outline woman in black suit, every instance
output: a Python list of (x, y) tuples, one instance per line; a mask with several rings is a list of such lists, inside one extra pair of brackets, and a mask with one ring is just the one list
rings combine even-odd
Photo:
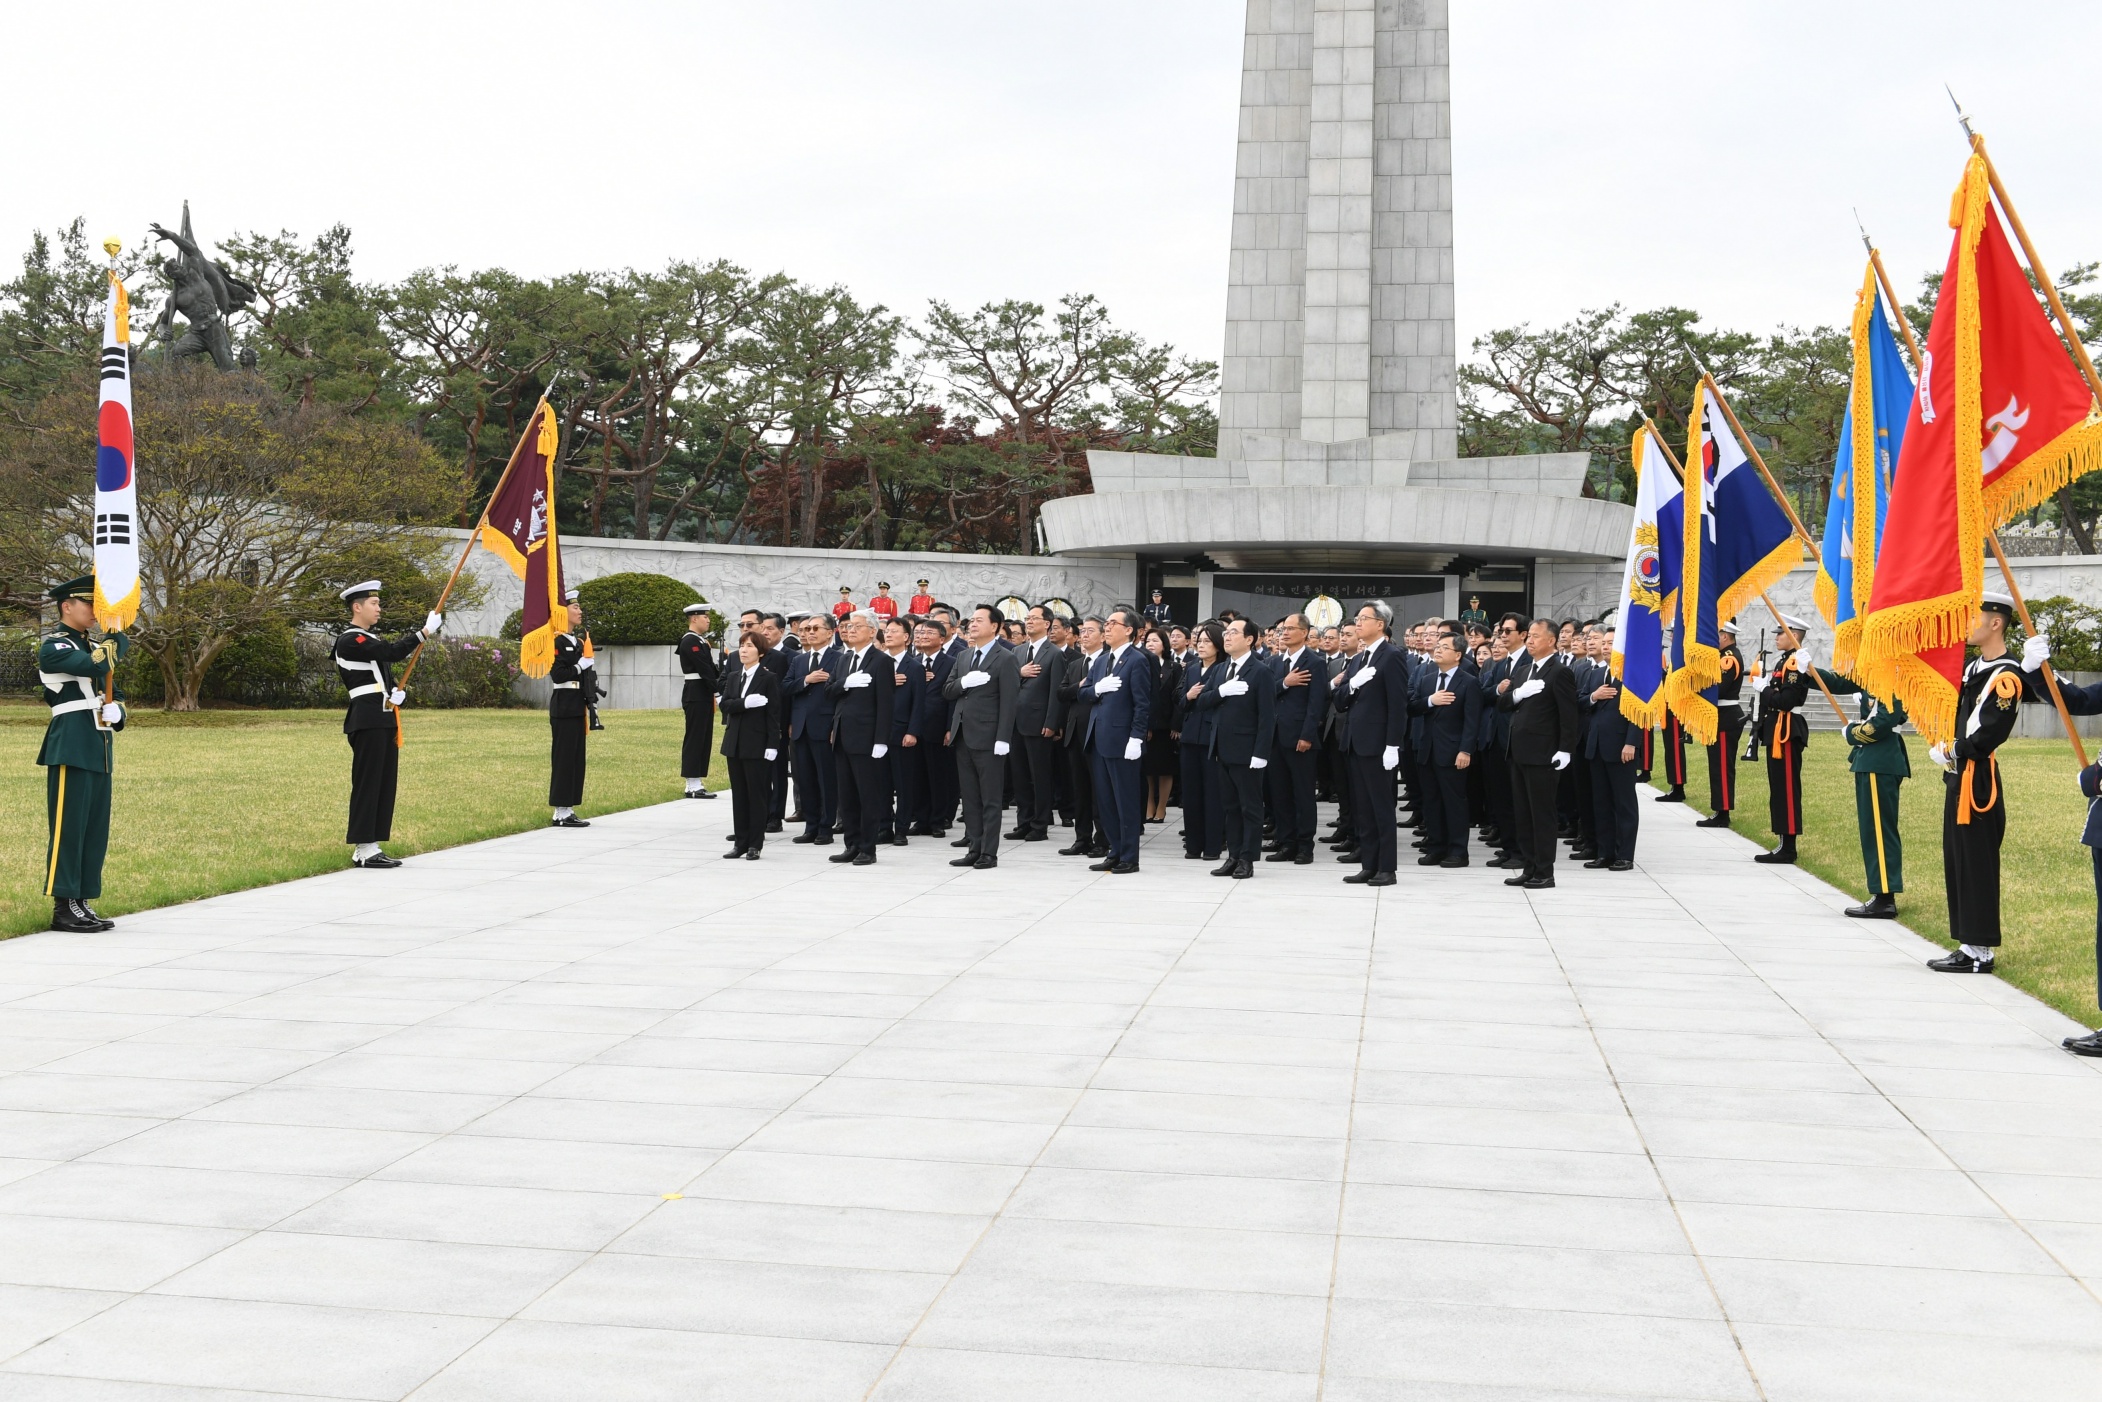
[(732, 787), (733, 846), (724, 859), (759, 860), (767, 825), (772, 788), (772, 772), (785, 722), (780, 679), (761, 663), (762, 650), (749, 632), (739, 644), (736, 665), (725, 668), (719, 700), (724, 726), (721, 751), (727, 763)]
[(1224, 840), (1223, 800), (1211, 773), (1207, 751), (1216, 719), (1216, 710), (1192, 710), (1192, 704), (1216, 671), (1222, 677), (1224, 668), (1223, 629), (1217, 621), (1205, 621), (1193, 632), (1197, 656), (1187, 664), (1179, 679), (1181, 684), (1175, 698), (1180, 738), (1184, 856), (1188, 859), (1218, 860)]

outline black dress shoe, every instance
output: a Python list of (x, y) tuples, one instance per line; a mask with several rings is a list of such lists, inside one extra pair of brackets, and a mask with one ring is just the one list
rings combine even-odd
[(1422, 866), (1436, 866), (1441, 864), (1445, 858), (1436, 853), (1427, 853), (1417, 858), (1417, 865)]
[(1183, 855), (1185, 860), (1208, 860), (1201, 851), (1186, 851)]
[(974, 852), (967, 852), (964, 856), (950, 861), (948, 865), (959, 868), (972, 867), (977, 865), (980, 857)]
[(1397, 880), (1395, 872), (1381, 872), (1373, 875), (1363, 884), (1370, 886), (1381, 887), (1395, 885)]
[(1140, 868), (1136, 862), (1122, 862), (1111, 868), (1111, 874), (1121, 875), (1132, 874), (1137, 874)]
[(1262, 859), (1268, 862), (1291, 862), (1297, 860), (1297, 853), (1291, 848), (1278, 848)]
[(968, 848), (972, 845), (970, 841), (967, 837), (952, 841), (950, 845), (956, 848)]
[(1098, 843), (1090, 846), (1086, 854), (1090, 857), (1098, 859), (1106, 858), (1109, 854), (1109, 849), (1106, 844)]
[(1357, 864), (1361, 862), (1360, 851), (1356, 846), (1339, 850), (1335, 855), (1335, 859), (1338, 863), (1347, 864)]
[(551, 822), (551, 827), (570, 828), (582, 828), (589, 827), (590, 823), (572, 814), (569, 818), (556, 819)]
[(815, 844), (818, 839), (816, 834), (811, 832), (804, 832), (791, 839), (792, 843), (798, 845)]
[(1231, 877), (1240, 863), (1235, 859), (1229, 858), (1209, 873), (1214, 877)]
[(745, 857), (748, 849), (741, 847), (733, 847), (730, 851), (723, 854), (723, 859), (739, 859)]
[(351, 863), (354, 868), (371, 869), (391, 869), (400, 867), (402, 862), (383, 853), (378, 853), (363, 860), (355, 860)]
[(1303, 850), (1292, 859), (1295, 865), (1309, 865), (1314, 863), (1314, 853), (1310, 850)]
[(1891, 893), (1874, 894), (1867, 902), (1846, 908), (1844, 913), (1850, 917), (1862, 919), (1894, 919), (1898, 913), (1894, 897)]
[(1361, 869), (1343, 878), (1344, 884), (1369, 884), (1374, 878), (1375, 874)]
[(1655, 796), (1653, 802), (1668, 803), (1682, 803), (1686, 801), (1682, 788), (1676, 786), (1664, 794)]
[(1533, 879), (1529, 872), (1522, 871), (1519, 875), (1504, 879), (1503, 884), (1509, 887), (1523, 887)]
[(1619, 859), (1611, 863), (1607, 869), (1616, 872), (1632, 871), (1635, 865), (1631, 860)]
[(1613, 864), (1604, 859), (1594, 858), (1583, 863), (1584, 869), (1605, 869)]
[(1057, 850), (1057, 855), (1066, 856), (1074, 856), (1085, 855), (1089, 850), (1084, 844), (1076, 843)]
[(2102, 1030), (2075, 1037), (2067, 1037), (2062, 1042), (2063, 1048), (2077, 1055), (2092, 1057), (2102, 1057)]
[(1030, 829), (1026, 827), (1019, 827), (1014, 830), (1003, 834), (1003, 840), (1010, 841), (1019, 841), (1028, 839)]
[(1464, 856), (1449, 857), (1438, 864), (1444, 869), (1461, 869), (1469, 866), (1469, 859)]
[(1090, 865), (1087, 870), (1098, 872), (1112, 872), (1117, 865), (1116, 860), (1106, 858)]
[(1928, 961), (1927, 968), (1940, 972), (1991, 974), (1996, 962), (1990, 958), (1980, 961), (1958, 949), (1938, 959)]
[(1032, 829), (1024, 834), (1020, 840), (1027, 842), (1041, 842), (1049, 840), (1049, 829)]
[(761, 859), (761, 849), (757, 847), (753, 847), (745, 852), (745, 860), (750, 861), (756, 861)]
[(811, 845), (820, 847), (834, 845), (834, 831), (823, 831), (811, 840)]
[(850, 848), (832, 855), (827, 860), (835, 864), (844, 864), (853, 862), (860, 855), (858, 849)]
[(897, 847), (905, 847), (909, 845), (907, 837), (902, 834), (896, 834), (890, 840), (890, 845)]
[(1230, 874), (1235, 879), (1250, 879), (1254, 875), (1252, 863), (1243, 859), (1235, 864)]
[(1523, 889), (1530, 890), (1554, 889), (1556, 883), (1552, 876), (1535, 876), (1523, 882)]
[(851, 864), (858, 866), (874, 865), (877, 861), (873, 850), (864, 849), (852, 855)]
[(1724, 812), (1696, 821), (1695, 826), (1706, 828), (1729, 828), (1731, 824), (1729, 812)]
[(997, 857), (992, 855), (986, 855), (978, 858), (974, 864), (974, 869), (983, 870), (991, 870), (997, 867)]
[(780, 833), (784, 831), (783, 823), (779, 820), (773, 820), (768, 823), (766, 830), (768, 834)]
[(1763, 852), (1754, 856), (1753, 860), (1758, 863), (1767, 864), (1794, 864), (1797, 860), (1797, 854), (1791, 848), (1781, 848), (1773, 851)]
[(703, 800), (715, 800), (718, 796), (717, 792), (709, 790), (703, 789), (695, 792), (691, 797)]

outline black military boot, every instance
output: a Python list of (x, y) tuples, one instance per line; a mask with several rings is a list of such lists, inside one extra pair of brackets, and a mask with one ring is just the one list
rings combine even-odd
[(80, 933), (100, 932), (103, 927), (99, 920), (82, 913), (76, 902), (69, 898), (57, 898), (54, 903), (54, 911), (50, 928), (57, 932)]

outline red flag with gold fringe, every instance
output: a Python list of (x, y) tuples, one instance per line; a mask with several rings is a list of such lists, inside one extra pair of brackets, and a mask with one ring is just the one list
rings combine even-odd
[(1992, 203), (1987, 163), (1974, 153), (1952, 202), (1950, 225), (1956, 228), (1891, 489), (1859, 654), (1859, 674), (1872, 692), (1901, 701), (1921, 734), (1934, 744), (1951, 739), (1967, 634), (1981, 598), (1984, 535), (2102, 464), (2102, 413), (2031, 289)]

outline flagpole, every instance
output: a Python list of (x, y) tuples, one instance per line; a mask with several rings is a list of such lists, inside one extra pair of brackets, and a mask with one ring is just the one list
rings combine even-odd
[[(1682, 466), (1673, 454), (1663, 436), (1649, 416), (1638, 408), (1646, 425), (1664, 453), (1667, 461), (1681, 480), (1683, 489), (1684, 475)], [(1811, 677), (1830, 704), (1843, 727), (1851, 723), (1843, 708), (1817, 671), (1813, 666), (1808, 669)], [(1769, 596), (1762, 590), (1760, 594), (1761, 601), (1765, 603), (1779, 628), (1794, 632), (1787, 624)], [(1741, 440), (1746, 437), (1740, 426), (1737, 430)], [(1798, 521), (1795, 528), (1800, 532), (1802, 527)], [(1799, 646), (1802, 639), (1798, 636)], [(1747, 441), (1746, 445), (1748, 450), (1750, 446)], [(1763, 463), (1760, 470), (1764, 472)], [(1735, 421), (1733, 416), (1732, 420), (1733, 426)]]

